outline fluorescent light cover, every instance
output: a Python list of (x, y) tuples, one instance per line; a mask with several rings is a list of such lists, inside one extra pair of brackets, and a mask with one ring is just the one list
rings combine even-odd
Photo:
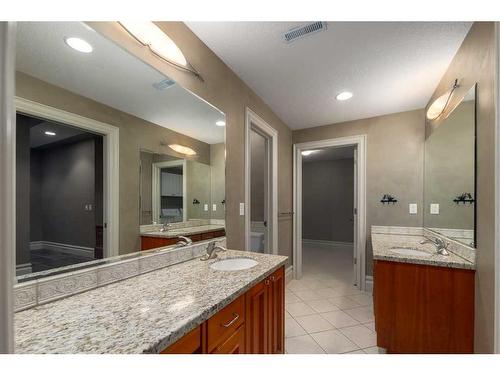
[(147, 46), (155, 53), (161, 57), (174, 63), (186, 67), (187, 65), (187, 61), (182, 52), (174, 42), (157, 26), (152, 22), (148, 21), (144, 22), (127, 22), (120, 21), (120, 24), (134, 37), (141, 43)]
[(80, 38), (74, 37), (68, 37), (64, 39), (66, 44), (73, 49), (83, 53), (89, 53), (93, 51), (93, 47), (87, 42), (84, 40)]
[(55, 132), (49, 131), (45, 131), (45, 134), (49, 136), (55, 136), (56, 134)]
[(300, 153), (304, 156), (308, 156), (319, 151), (320, 150), (305, 150)]
[(226, 125), (225, 121), (221, 120), (217, 121), (216, 124), (217, 126), (221, 126), (222, 127)]
[(173, 150), (179, 153), (184, 154), (189, 156), (196, 155), (196, 151), (186, 146), (184, 146), (177, 144), (170, 144), (169, 147)]
[(429, 107), (426, 114), (427, 119), (431, 120), (435, 120), (439, 117), (440, 117), (444, 110), (449, 100), (451, 92), (449, 91), (448, 91), (435, 100)]
[(336, 99), (340, 101), (344, 101), (349, 99), (353, 97), (353, 93), (347, 91), (339, 93), (336, 97)]

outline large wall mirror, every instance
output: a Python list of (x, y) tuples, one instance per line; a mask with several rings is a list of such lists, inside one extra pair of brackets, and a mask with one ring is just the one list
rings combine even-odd
[[(16, 270), (19, 282), (143, 254), (143, 250), (176, 244), (180, 236), (190, 236), (194, 241), (225, 236), (225, 114), (218, 109), (182, 87), (178, 83), (118, 46), (81, 22), (19, 22), (16, 52), (16, 103), (17, 107), (16, 154), (17, 231)], [(125, 37), (132, 37), (123, 30)]]
[(447, 117), (428, 134), (425, 143), (424, 210), (424, 226), (443, 235), (469, 246), (475, 248), (475, 220), (476, 204), (475, 200), (476, 162), (476, 84), (468, 92), (463, 99)]

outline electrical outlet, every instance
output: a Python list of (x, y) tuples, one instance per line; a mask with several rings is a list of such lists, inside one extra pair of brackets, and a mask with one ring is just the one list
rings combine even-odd
[(409, 214), (417, 214), (418, 210), (417, 212), (417, 204), (415, 203), (410, 203), (409, 206)]
[(208, 211), (208, 204), (204, 204), (204, 211)]
[(439, 204), (437, 203), (431, 203), (430, 206), (430, 214), (437, 214), (435, 215), (439, 214)]
[(214, 204), (212, 206), (212, 211), (216, 211), (217, 210), (217, 206), (218, 205)]

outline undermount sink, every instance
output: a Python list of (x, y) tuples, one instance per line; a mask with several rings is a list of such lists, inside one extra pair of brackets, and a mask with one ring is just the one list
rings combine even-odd
[(235, 271), (248, 269), (255, 266), (259, 263), (253, 259), (241, 257), (239, 258), (232, 258), (220, 260), (215, 262), (210, 265), (211, 268), (218, 271)]
[(425, 251), (419, 250), (415, 248), (395, 247), (390, 249), (391, 252), (402, 255), (408, 255), (415, 256), (428, 257), (433, 255)]

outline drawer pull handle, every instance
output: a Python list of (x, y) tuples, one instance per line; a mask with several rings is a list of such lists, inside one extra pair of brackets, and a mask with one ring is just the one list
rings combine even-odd
[(266, 279), (265, 281), (265, 285), (269, 285), (270, 283), (269, 279)]
[(275, 281), (275, 276), (271, 276), (271, 281), (275, 282), (273, 281)]
[(231, 326), (233, 324), (239, 319), (239, 315), (237, 313), (233, 313), (234, 318), (229, 322), (225, 324), (221, 324), (222, 327), (227, 328)]

